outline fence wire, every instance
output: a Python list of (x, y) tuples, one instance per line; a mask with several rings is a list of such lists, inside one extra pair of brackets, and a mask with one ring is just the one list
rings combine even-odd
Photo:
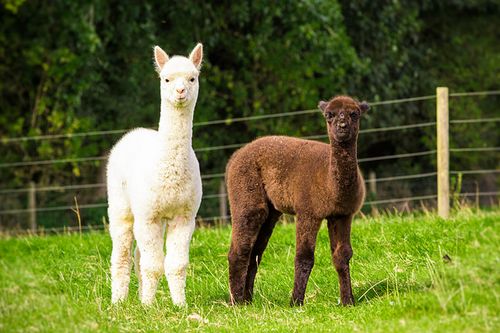
[[(35, 231), (29, 230), (6, 230), (1, 232), (14, 235), (23, 234), (34, 234), (57, 233), (88, 231), (99, 231), (107, 228), (107, 224), (101, 224), (99, 225), (85, 225), (80, 227), (78, 226), (68, 226), (53, 228), (47, 228), (43, 227), (39, 228)], [(433, 194), (432, 195), (418, 196), (382, 200), (366, 201), (363, 205), (371, 205), (392, 204), (415, 201), (436, 200), (438, 195)], [(500, 196), (500, 191), (493, 191), (491, 192), (470, 192), (457, 194), (460, 197), (472, 197), (495, 196)], [(218, 221), (231, 221), (231, 216), (229, 215), (223, 216), (197, 217), (196, 220), (202, 223)], [(79, 207), (82, 208), (89, 208), (87, 204)], [(71, 209), (75, 209), (75, 207), (68, 207)]]
[[(113, 130), (93, 131), (77, 133), (56, 134), (48, 135), (27, 136), (10, 138), (6, 137), (0, 138), (0, 142), (4, 143), (4, 144), (13, 142), (37, 140), (45, 140), (65, 138), (71, 138), (89, 136), (94, 136), (116, 134), (122, 134), (133, 129), (130, 129), (119, 129)], [(230, 124), (238, 122), (287, 116), (307, 114), (318, 112), (318, 109), (309, 109), (307, 110), (303, 110), (273, 114), (262, 115), (245, 117), (231, 118), (200, 122), (194, 123), (193, 126), (204, 126), (218, 124)], [(372, 106), (378, 106), (396, 104), (435, 99), (437, 95), (428, 95), (424, 96), (381, 101), (367, 102)], [(490, 91), (471, 92), (451, 93), (448, 95), (451, 97), (483, 96), (500, 94), (500, 90), (494, 90)]]
[[(48, 140), (66, 138), (121, 134), (130, 130), (128, 129), (116, 129), (118, 130), (97, 131), (48, 135), (28, 136), (12, 138), (0, 138), (0, 142), (4, 144), (25, 141)], [(222, 124), (229, 125), (234, 123), (293, 116), (310, 114), (318, 112), (317, 108), (298, 111), (214, 120), (194, 123), (194, 127)], [(105, 160), (108, 156), (97, 156), (93, 157), (81, 157), (35, 161), (26, 161), (1, 163), (0, 168), (9, 168), (67, 163), (83, 163), (101, 161)], [(385, 160), (416, 157), (435, 154), (437, 150), (428, 150), (428, 151), (359, 158), (360, 163)], [(435, 126), (437, 122), (426, 122), (422, 123), (359, 130), (361, 134), (394, 131)], [(61, 191), (102, 188), (106, 187), (104, 183), (90, 184), (37, 187), (35, 192)], [(368, 201), (363, 205), (375, 205), (424, 200), (430, 200), (438, 198), (436, 194), (429, 195)], [(52, 207), (42, 207), (34, 209), (13, 209), (0, 211), (0, 215), (28, 213), (33, 212), (46, 212), (62, 210), (75, 210), (75, 206), (56, 206)], [(436, 99), (436, 94), (417, 97), (371, 102), (370, 106), (378, 106)], [(375, 179), (374, 182), (384, 182), (405, 180), (436, 176), (436, 172), (425, 173), (387, 177)], [(493, 152), (500, 151), (500, 147), (464, 147), (460, 148), (451, 148), (450, 152), (456, 153), (469, 152)], [(500, 121), (500, 117), (477, 119), (463, 119), (449, 120), (450, 124), (468, 124)], [(246, 143), (232, 144), (197, 148), (195, 152), (204, 152), (243, 147)], [(500, 90), (490, 91), (454, 93), (450, 93), (449, 97), (500, 95)], [(450, 171), (451, 174), (475, 174), (498, 173), (500, 169), (472, 170)], [(500, 192), (478, 192), (476, 193), (460, 193), (459, 197), (480, 196), (496, 196)], [(31, 188), (21, 188), (19, 189), (0, 189), (0, 194), (28, 193)], [(107, 203), (96, 203), (79, 205), (78, 209), (107, 208)], [(215, 173), (201, 176), (203, 180), (207, 180), (224, 177), (224, 173)], [(204, 221), (212, 221), (231, 218), (229, 216), (213, 216), (205, 218), (198, 217)], [(225, 198), (228, 194), (208, 194), (203, 197), (204, 199)], [(328, 135), (323, 134), (302, 137), (306, 139), (325, 139)], [(62, 228), (51, 228), (51, 230), (74, 230), (75, 227), (64, 227)], [(81, 229), (98, 229), (104, 226), (86, 226)], [(364, 180), (368, 183), (373, 180)]]

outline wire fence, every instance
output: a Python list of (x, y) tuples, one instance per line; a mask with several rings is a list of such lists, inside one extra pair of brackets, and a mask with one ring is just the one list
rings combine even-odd
[[(104, 223), (103, 224), (93, 225), (72, 226), (54, 227), (43, 227), (33, 232), (29, 229), (25, 230), (15, 230), (10, 232), (17, 235), (20, 234), (28, 234), (33, 233), (40, 234), (67, 233), (87, 231), (99, 231), (105, 229), (107, 229), (108, 225)], [(394, 203), (407, 203), (413, 201), (418, 201), (422, 202), (428, 200), (436, 200), (437, 195), (427, 195), (425, 196), (417, 196), (382, 200), (366, 201), (365, 205), (396, 204)], [(471, 192), (458, 194), (460, 198), (472, 197), (476, 198), (486, 196), (500, 196), (500, 191), (495, 191), (493, 192)], [(205, 224), (212, 222), (219, 222), (223, 223), (231, 218), (230, 214), (222, 216), (212, 216), (205, 218), (199, 218), (198, 221)], [(79, 208), (88, 208), (103, 207), (108, 206), (105, 204), (101, 204), (97, 205), (91, 205), (79, 206)], [(65, 206), (64, 209), (74, 209), (74, 206)], [(8, 234), (9, 230), (4, 230), (3, 232)]]
[[(68, 163), (76, 163), (89, 162), (102, 161), (107, 159), (107, 156), (95, 156), (91, 157), (80, 157), (61, 159), (56, 159), (36, 161), (25, 161), (5, 163), (0, 163), (0, 168), (5, 168), (53, 164)], [(360, 131), (360, 134), (383, 132), (416, 128), (420, 128), (430, 126), (434, 126), (436, 122), (426, 122), (428, 123), (413, 124), (369, 129)], [(215, 151), (220, 150), (240, 148), (247, 144), (248, 142), (240, 143), (226, 145), (203, 147), (194, 149), (195, 152)], [(319, 139), (328, 138), (324, 133), (319, 135), (315, 135), (300, 137), (306, 139)], [(261, 119), (254, 117), (246, 117), (250, 120)], [(287, 114), (295, 114), (294, 112)], [(244, 118), (236, 118), (240, 120)], [(21, 137), (16, 139), (22, 139)]]
[[(77, 157), (73, 158), (57, 159), (34, 161), (24, 161), (5, 163), (0, 163), (0, 168), (6, 168), (30, 166), (55, 164), (68, 163), (72, 163), (93, 162), (107, 160), (107, 156), (94, 156), (92, 157)], [(435, 126), (437, 122), (423, 122), (425, 123), (411, 124), (407, 125), (391, 126), (380, 128), (364, 129), (360, 130), (360, 134), (384, 132), (426, 127)], [(243, 143), (204, 147), (194, 149), (195, 152), (217, 151), (220, 150), (240, 148), (249, 143), (245, 142)], [(500, 117), (495, 118), (473, 119), (450, 120), (450, 123), (453, 124), (493, 122), (500, 122)], [(25, 141), (29, 138), (40, 140), (54, 138), (51, 136), (36, 136), (32, 137), (25, 137), (9, 139), (5, 139), (5, 142)], [(486, 148), (451, 148), (457, 152), (461, 149), (469, 149), (469, 151), (478, 151), (478, 149), (498, 151), (499, 147), (490, 147)], [(303, 136), (302, 139), (323, 139), (327, 138), (327, 134), (318, 134), (320, 135)], [(395, 155), (393, 156), (384, 157), (381, 159), (399, 158), (399, 156)], [(79, 136), (84, 136), (89, 133), (79, 133)], [(429, 154), (436, 152), (432, 150), (425, 152)], [(256, 118), (246, 117), (250, 120), (255, 120)], [(89, 132), (96, 136), (98, 132)], [(65, 137), (61, 135), (54, 136), (60, 138)], [(416, 153), (417, 154), (421, 154), (425, 155), (425, 153)], [(295, 115), (295, 112), (290, 113)], [(71, 137), (75, 136), (67, 136)]]
[[(48, 140), (64, 138), (71, 138), (87, 136), (95, 136), (115, 134), (122, 134), (133, 129), (132, 127), (128, 129), (107, 130), (99, 131), (94, 131), (79, 133), (72, 133), (47, 135), (27, 136), (11, 138), (3, 137), (5, 138), (0, 138), (1, 143), (7, 143), (23, 141), (40, 140)], [(309, 114), (318, 112), (316, 108), (314, 109), (302, 110), (289, 112), (277, 113), (253, 116), (221, 119), (194, 123), (193, 127), (222, 124), (229, 124), (257, 120), (290, 116)], [(427, 96), (381, 101), (370, 102), (370, 106), (387, 105), (412, 102), (426, 100), (434, 99), (436, 95), (429, 95)], [(500, 91), (493, 91), (487, 93), (496, 94), (500, 94)]]
[[(105, 183), (75, 184), (64, 184), (39, 187), (9, 188), (0, 188), (0, 196), (7, 196), (37, 192), (63, 192), (104, 189), (106, 187)], [(17, 137), (11, 138), (0, 138), (1, 144), (9, 144), (18, 142), (52, 140), (67, 138), (90, 137), (123, 134), (130, 129), (118, 129), (113, 130)], [(92, 156), (90, 157), (71, 157), (60, 159), (21, 161), (0, 163), (0, 169), (7, 169), (70, 163), (80, 164), (104, 161), (108, 156)], [(194, 127), (223, 124), (228, 125), (235, 123), (277, 118), (301, 116), (318, 112), (316, 108), (298, 111), (233, 118), (222, 119), (193, 123)], [(364, 180), (369, 185), (414, 180), (421, 181), (426, 178), (437, 177), (437, 171), (421, 173), (408, 174), (369, 179)], [(430, 150), (378, 156), (365, 156), (358, 159), (359, 163), (413, 158), (436, 155), (436, 149)], [(406, 203), (414, 201), (436, 200), (437, 193), (430, 194), (398, 197), (376, 200), (367, 200), (364, 206), (373, 206), (389, 204)], [(5, 215), (75, 210), (75, 205), (60, 205), (32, 208), (6, 209), (0, 210), (0, 216)], [(421, 129), (436, 126), (436, 121), (411, 124), (362, 129), (359, 134), (377, 133), (415, 129)], [(428, 95), (426, 96), (371, 102), (370, 106), (378, 106), (432, 100), (436, 99), (436, 95)], [(500, 151), (500, 147), (491, 146), (487, 147), (462, 147), (450, 148), (449, 152), (454, 154), (479, 152), (484, 153), (494, 153)], [(195, 149), (196, 153), (235, 149), (244, 146), (247, 142), (201, 147)], [(490, 118), (454, 119), (449, 121), (450, 124), (496, 123), (500, 121), (500, 117), (488, 117)], [(490, 174), (495, 175), (499, 173), (500, 169), (479, 169), (475, 170), (451, 170), (450, 175), (479, 175)], [(472, 96), (483, 96), (500, 95), (500, 90), (477, 92), (452, 93), (448, 96), (458, 98)], [(479, 192), (468, 192), (458, 194), (462, 198), (492, 196), (498, 197), (499, 192), (494, 191)], [(78, 205), (78, 209), (85, 210), (98, 208), (103, 209), (108, 206), (104, 201), (100, 203), (86, 203)], [(227, 193), (210, 193), (203, 196), (203, 200), (217, 199), (226, 201)], [(221, 172), (201, 175), (204, 182), (225, 177), (222, 169)], [(198, 217), (205, 222), (229, 219), (231, 217), (224, 215)], [(322, 134), (303, 136), (304, 139), (326, 139), (328, 135)], [(50, 228), (50, 230), (74, 230), (70, 226), (60, 228)], [(103, 224), (98, 226), (84, 226), (89, 230), (102, 228)]]

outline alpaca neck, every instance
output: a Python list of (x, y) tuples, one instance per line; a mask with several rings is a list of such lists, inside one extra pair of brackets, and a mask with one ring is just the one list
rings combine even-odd
[(332, 184), (337, 195), (343, 196), (342, 191), (352, 191), (353, 187), (358, 185), (358, 173), (357, 150), (356, 139), (352, 142), (343, 143), (339, 143), (332, 140), (331, 144), (330, 161), (330, 171)]
[(168, 142), (172, 141), (183, 142), (190, 147), (192, 142), (193, 112), (194, 112), (195, 103), (179, 108), (173, 106), (169, 103), (162, 100), (159, 127), (158, 131), (161, 139)]

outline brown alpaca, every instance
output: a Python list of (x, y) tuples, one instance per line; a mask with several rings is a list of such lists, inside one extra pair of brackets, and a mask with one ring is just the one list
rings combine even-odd
[(307, 282), (314, 263), (314, 254), (317, 234), (323, 219), (327, 218), (333, 264), (338, 272), (342, 305), (354, 304), (350, 280), (349, 261), (352, 256), (350, 237), (352, 219), (362, 206), (365, 194), (364, 182), (357, 163), (357, 140), (360, 118), (369, 108), (368, 104), (359, 102), (347, 96), (338, 96), (327, 102), (321, 101), (318, 105), (326, 119), (330, 144), (282, 136), (270, 136), (257, 139), (234, 153), (226, 167), (226, 179), (232, 219), (232, 235), (230, 251), (228, 255), (231, 304), (252, 301), (254, 281), (257, 269), (274, 227), (282, 213), (297, 215), (296, 232), (296, 249), (294, 284), (291, 305), (303, 305)]

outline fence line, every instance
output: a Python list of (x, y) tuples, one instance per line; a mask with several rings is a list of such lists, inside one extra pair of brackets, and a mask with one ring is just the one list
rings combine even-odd
[(46, 227), (41, 227), (34, 231), (28, 229), (26, 230), (0, 230), (0, 234), (4, 233), (11, 235), (21, 235), (25, 234), (32, 235), (30, 234), (42, 235), (48, 233), (52, 233), (56, 234), (62, 232), (68, 232), (89, 231), (94, 230), (99, 231), (105, 228), (105, 225), (101, 224), (102, 225), (94, 225), (74, 226), (54, 227), (44, 228)]
[(107, 156), (100, 156), (99, 157), (95, 157), (73, 158), (62, 159), (50, 160), (44, 160), (34, 161), (18, 162), (4, 163), (0, 164), (0, 168), (14, 167), (27, 166), (44, 165), (55, 164), (67, 163), (78, 162), (87, 162), (98, 161), (107, 159)]
[(473, 152), (492, 151), (500, 151), (500, 147), (472, 147), (468, 148), (450, 148), (449, 151), (452, 152)]
[[(436, 150), (431, 150), (427, 151), (411, 153), (401, 154), (388, 155), (375, 157), (360, 158), (358, 161), (360, 163), (375, 161), (392, 159), (405, 158), (420, 156), (429, 155), (436, 153)], [(224, 177), (224, 173), (219, 173), (215, 174), (211, 174), (202, 176), (202, 179), (207, 179), (220, 178)]]
[(194, 123), (193, 126), (194, 127), (212, 125), (220, 124), (224, 124), (229, 125), (234, 123), (250, 121), (263, 119), (267, 119), (288, 116), (302, 115), (306, 114), (319, 113), (319, 109), (309, 109), (307, 110), (295, 111), (289, 112), (285, 112), (273, 114), (267, 114), (252, 116), (232, 118), (223, 119)]
[[(41, 228), (34, 233), (38, 234), (42, 234), (46, 232), (52, 232), (56, 233), (58, 232), (88, 230), (100, 230), (106, 227), (103, 223), (100, 225), (87, 225), (79, 227), (77, 226), (69, 226), (53, 228)], [(407, 201), (428, 200), (436, 199), (438, 195), (434, 194), (433, 195), (417, 196), (402, 198), (381, 200), (371, 201), (364, 202), (364, 205), (377, 205), (382, 204), (403, 202)], [(464, 197), (471, 197), (500, 195), (500, 191), (496, 191), (494, 192), (473, 192), (461, 193), (457, 196)], [(227, 220), (231, 218), (230, 214), (225, 216), (213, 216), (205, 218), (197, 217), (197, 220), (200, 220), (204, 222), (210, 222), (220, 220)], [(91, 205), (83, 205), (79, 208), (90, 208)], [(27, 233), (33, 233), (29, 230), (23, 232)], [(14, 234), (19, 234), (21, 233), (15, 230)], [(73, 206), (69, 206), (69, 208), (74, 208)]]
[(500, 117), (497, 117), (493, 118), (483, 118), (469, 119), (465, 119), (449, 120), (450, 124), (454, 124), (471, 123), (493, 122), (497, 122), (500, 121)]
[(363, 158), (357, 159), (359, 163), (375, 161), (392, 159), (405, 158), (420, 156), (431, 155), (436, 153), (436, 150), (427, 150), (429, 151), (425, 151), (412, 153), (399, 154), (382, 156), (372, 157)]
[[(107, 156), (94, 156), (96, 157), (72, 158), (62, 159), (44, 160), (36, 161), (14, 162), (4, 163), (0, 164), (0, 168), (27, 166), (42, 165), (66, 163), (101, 161), (107, 159)], [(423, 127), (435, 125), (435, 122), (426, 122), (428, 123), (423, 123), (388, 127), (376, 128), (364, 130), (360, 130), (360, 134), (367, 133), (371, 133), (389, 131)], [(246, 143), (223, 145), (220, 146), (204, 147), (193, 149), (197, 152), (213, 151), (241, 147), (249, 142), (244, 142)], [(313, 139), (326, 138), (328, 135), (322, 134), (320, 135), (306, 136), (301, 138), (308, 139)]]
[[(0, 164), (0, 168), (17, 167), (26, 166), (43, 165), (67, 163), (74, 163), (98, 161), (106, 160), (108, 156), (97, 156), (95, 157), (72, 158), (62, 159), (16, 162), (4, 163)], [(436, 125), (436, 122), (427, 122), (423, 123), (405, 125), (393, 126), (360, 130), (360, 134), (373, 133), (406, 129), (427, 127)], [(233, 144), (207, 147), (203, 147), (195, 149), (196, 152), (214, 151), (241, 147), (248, 143), (240, 143), (238, 144)], [(492, 122), (496, 122), (500, 121), (500, 117), (495, 118), (477, 119), (466, 119), (451, 121), (449, 123), (469, 123)], [(303, 139), (319, 139), (328, 137), (324, 134), (319, 135), (304, 136)], [(449, 151), (459, 151), (456, 147)], [(499, 150), (496, 146), (493, 150)], [(467, 151), (481, 151), (479, 150), (471, 150), (473, 149)], [(485, 148), (481, 148), (483, 152)], [(281, 115), (286, 113), (282, 113)]]
[(211, 194), (203, 196), (203, 199), (221, 198), (223, 198), (229, 196), (226, 194), (228, 193), (224, 193), (220, 194)]
[(452, 97), (456, 97), (475, 96), (496, 95), (498, 95), (500, 94), (500, 90), (491, 90), (493, 91), (488, 91), (470, 92), (454, 93), (450, 93), (449, 96)]
[(29, 136), (10, 138), (0, 138), (0, 143), (6, 143), (22, 141), (26, 141), (47, 140), (65, 138), (83, 137), (88, 136), (95, 136), (115, 134), (122, 134), (132, 129), (118, 129), (116, 130), (108, 130), (96, 131), (73, 133), (59, 134), (45, 135)]
[[(18, 214), (22, 213), (37, 212), (44, 212), (75, 209), (75, 206), (56, 206), (52, 207), (45, 207), (33, 209), (17, 209), (0, 211), (0, 215)], [(418, 196), (370, 201), (364, 202), (364, 206), (369, 204), (373, 205), (387, 203), (394, 203), (399, 202), (421, 200), (437, 198), (436, 194), (432, 195)], [(431, 173), (427, 173), (403, 176), (388, 177), (377, 179), (377, 181), (384, 181), (406, 179), (427, 177), (428, 176), (436, 176), (436, 171)], [(99, 204), (86, 204), (78, 205), (79, 209), (98, 208), (103, 208), (108, 206), (106, 202)], [(463, 193), (458, 196), (468, 196), (477, 195), (481, 196), (498, 195), (500, 192), (480, 192), (474, 193)], [(215, 198), (220, 198), (227, 197), (227, 194), (212, 194), (203, 196), (204, 199)], [(500, 170), (492, 170), (495, 172), (500, 172)], [(480, 171), (492, 171), (490, 170), (477, 170)], [(455, 171), (451, 173), (459, 173)], [(368, 183), (368, 180), (364, 181)], [(203, 220), (207, 220), (204, 217)], [(475, 171), (473, 172), (480, 173)]]
[(194, 149), (196, 153), (197, 152), (214, 151), (228, 149), (235, 148), (239, 148), (247, 144), (248, 143), (239, 143), (237, 144), (219, 145), (220, 146), (205, 147)]
[[(102, 188), (106, 187), (106, 183), (96, 183), (94, 184), (89, 184), (58, 186), (54, 186), (40, 187), (35, 189), (36, 192), (55, 191), (60, 191), (97, 188)], [(426, 173), (423, 173), (408, 175), (393, 176), (389, 177), (377, 178), (373, 181), (377, 182), (375, 183), (388, 181), (421, 178), (435, 176), (438, 172), (430, 172)], [(500, 169), (484, 169), (480, 170), (458, 170), (460, 171), (450, 170), (450, 174), (476, 174), (499, 173)], [(30, 191), (29, 186), (28, 188), (8, 189), (0, 189), (0, 194), (5, 194), (26, 193)], [(223, 172), (216, 174), (202, 175), (202, 179), (215, 178), (219, 178), (224, 176)], [(206, 198), (221, 197), (217, 194), (208, 195), (203, 197)], [(366, 184), (367, 183), (372, 181), (365, 179)]]
[(483, 169), (481, 170), (468, 170), (454, 171), (450, 171), (450, 173), (455, 174), (476, 174), (495, 173), (499, 173), (500, 171), (499, 169)]
[(204, 222), (210, 222), (220, 220), (226, 220), (231, 219), (231, 217), (230, 215), (226, 215), (224, 216), (213, 216), (205, 218), (196, 218)]
[(433, 194), (435, 195), (416, 196), (412, 197), (400, 198), (389, 199), (381, 200), (377, 200), (365, 202), (364, 205), (375, 205), (389, 203), (393, 203), (409, 201), (424, 200), (435, 199), (437, 198), (437, 194)]
[[(5, 143), (24, 141), (49, 140), (53, 139), (68, 138), (91, 136), (109, 135), (116, 134), (122, 134), (134, 129), (132, 128), (131, 129), (127, 129), (107, 130), (86, 132), (74, 133), (59, 134), (47, 135), (29, 136), (10, 138), (0, 138), (0, 142)], [(450, 120), (450, 123), (461, 123), (492, 122), (496, 122), (500, 120), (500, 118), (483, 118), (485, 119), (454, 120)], [(316, 108), (310, 110), (296, 111), (292, 112), (288, 112), (285, 116), (291, 115), (291, 116), (295, 115), (306, 114), (317, 112)], [(203, 121), (198, 123), (194, 123), (193, 126), (203, 126)], [(216, 120), (217, 122), (222, 123), (227, 123), (228, 121), (227, 119), (223, 120)], [(381, 102), (376, 105), (385, 105)], [(373, 103), (369, 104), (373, 106), (377, 106)], [(391, 100), (390, 103), (384, 103), (387, 104), (393, 104)], [(273, 117), (266, 117), (269, 118), (275, 118)], [(280, 115), (284, 115), (281, 112)], [(359, 131), (363, 133), (363, 130)], [(426, 99), (431, 99), (429, 98), (423, 98)], [(232, 123), (232, 121), (228, 122)]]
[[(361, 134), (381, 132), (400, 130), (433, 126), (437, 123), (433, 122), (426, 122), (423, 123), (404, 125), (384, 127), (360, 130), (359, 133)], [(196, 153), (197, 152), (213, 151), (220, 150), (243, 147), (245, 145), (250, 142), (244, 142), (246, 143), (241, 143), (224, 145), (205, 147), (194, 149)], [(321, 134), (317, 135), (314, 135), (298, 137), (304, 139), (321, 139), (329, 137), (325, 134)], [(500, 118), (497, 119), (500, 121)]]
[[(20, 141), (41, 140), (90, 136), (116, 134), (124, 133), (132, 129), (120, 129), (116, 130), (109, 130), (62, 134), (27, 136), (11, 138), (0, 138), (0, 142), (7, 143)], [(262, 115), (256, 116), (242, 117), (231, 119), (231, 118), (216, 120), (194, 123), (193, 126), (204, 126), (216, 124), (229, 124), (237, 122), (269, 118), (292, 115), (297, 115), (313, 113), (319, 111), (316, 109), (310, 109), (308, 110), (304, 110), (274, 114)], [(382, 101), (370, 102), (368, 103), (372, 106), (377, 106), (395, 104), (419, 101), (435, 99), (436, 95), (428, 95), (424, 96), (398, 99)], [(495, 90), (493, 91), (467, 92), (459, 93), (450, 93), (449, 97), (477, 96), (494, 95), (500, 94), (500, 90)]]
[[(104, 183), (97, 183), (95, 184), (89, 184), (73, 185), (59, 186), (55, 186), (39, 187), (35, 189), (36, 192), (55, 191), (63, 191), (73, 189), (81, 189), (98, 188), (102, 188), (106, 186), (106, 184)], [(0, 194), (7, 194), (22, 193), (29, 192), (30, 188), (21, 188), (17, 189), (2, 189), (0, 190)]]
[[(88, 162), (102, 160), (106, 159), (106, 157), (91, 157), (87, 158), (76, 158), (72, 159), (50, 160), (37, 161), (25, 162), (20, 162), (8, 163), (0, 164), (0, 168), (12, 167), (15, 166), (17, 167), (24, 166), (42, 165), (63, 163), (78, 162)], [(399, 158), (411, 157), (416, 156), (427, 155), (437, 152), (434, 150), (427, 151), (421, 152), (402, 154), (390, 155), (383, 156), (362, 158), (358, 159), (358, 162), (363, 162), (388, 159)], [(210, 175), (207, 177), (201, 177), (204, 178), (211, 178)]]
[[(34, 140), (44, 140), (75, 137), (103, 135), (124, 133), (132, 129), (120, 129), (118, 130), (113, 130), (95, 131), (75, 133), (46, 135), (28, 136), (9, 138), (0, 138), (0, 142), (5, 143)], [(317, 108), (313, 109), (303, 110), (289, 112), (243, 117), (214, 120), (194, 123), (193, 127), (220, 124), (229, 124), (246, 121), (279, 117), (284, 116), (292, 116), (319, 112)], [(433, 99), (436, 95), (426, 95), (428, 96), (415, 97), (373, 102), (368, 102), (372, 106), (386, 105)]]
[[(389, 203), (393, 203), (409, 201), (424, 200), (435, 199), (437, 198), (437, 194), (433, 194), (435, 195), (417, 196), (402, 198), (388, 199), (382, 200), (370, 201), (364, 202), (364, 205), (373, 205)], [(494, 191), (492, 192), (474, 192), (460, 193), (457, 195), (461, 197), (476, 196), (488, 196), (499, 195), (500, 191)]]
[(500, 195), (500, 191), (494, 191), (492, 192), (472, 192), (460, 193), (457, 195), (461, 197), (476, 196), (487, 196)]
[[(377, 178), (374, 180), (376, 183), (381, 182), (397, 180), (412, 179), (429, 177), (438, 175), (437, 174), (437, 172), (430, 172), (428, 173), (424, 173), (409, 175), (395, 176), (391, 177)], [(365, 183), (368, 183), (373, 181), (365, 179)]]
[[(234, 123), (248, 121), (292, 116), (316, 113), (317, 109), (267, 114), (245, 117), (231, 118), (194, 123), (193, 127), (220, 124), (230, 125)], [(37, 136), (12, 138), (0, 138), (1, 143), (20, 141), (52, 139), (67, 137), (79, 137), (125, 133), (129, 130), (121, 130), (98, 131)], [(0, 164), (0, 168), (68, 163), (76, 163), (106, 160), (107, 156), (99, 156), (95, 157), (71, 158), (36, 161), (14, 162)], [(375, 128), (360, 130), (360, 134), (382, 132), (436, 126), (436, 121), (423, 123)], [(381, 156), (368, 157), (357, 159), (361, 163), (366, 162), (422, 156), (436, 154), (436, 149), (427, 151)], [(55, 206), (30, 209), (15, 209), (0, 211), (0, 215), (33, 212), (44, 212), (62, 210), (75, 209), (74, 206)], [(429, 195), (369, 201), (364, 203), (373, 205), (420, 200), (437, 199), (437, 194)], [(71, 185), (63, 186), (49, 186), (36, 189), (36, 191), (56, 191), (74, 189), (94, 188), (105, 187), (104, 183), (96, 184)], [(436, 95), (417, 97), (374, 102), (370, 103), (372, 106), (392, 104), (435, 99)], [(373, 182), (379, 182), (436, 176), (438, 172), (430, 172), (418, 174), (388, 177), (376, 179)], [(481, 152), (500, 151), (500, 147), (465, 147), (448, 149), (449, 152)], [(451, 124), (459, 124), (493, 122), (500, 122), (500, 117), (493, 118), (445, 120)], [(454, 93), (448, 95), (452, 97), (498, 95), (500, 90), (493, 91)], [(197, 148), (197, 152), (211, 151), (241, 147), (247, 143), (235, 144)], [(452, 174), (483, 174), (489, 172), (498, 173), (500, 170), (467, 170), (465, 171), (451, 171)], [(457, 194), (462, 197), (475, 196), (498, 195), (499, 192), (478, 192)], [(78, 206), (82, 209), (98, 208), (107, 207), (106, 203), (86, 204)], [(7, 189), (0, 190), (0, 194), (29, 192), (29, 189)], [(202, 179), (211, 179), (224, 177), (224, 172), (202, 176)], [(205, 199), (226, 197), (226, 194), (210, 194), (203, 197)], [(207, 221), (224, 218), (229, 216), (216, 216), (206, 218), (201, 220)], [(327, 138), (326, 134), (308, 136), (302, 138)], [(365, 182), (372, 182), (372, 179)]]
[[(67, 205), (69, 206), (61, 206), (45, 207), (33, 209), (18, 209), (6, 210), (0, 211), (0, 215), (17, 214), (21, 213), (38, 212), (46, 212), (51, 211), (68, 210), (77, 208), (74, 206), (71, 206)], [(107, 203), (104, 203), (100, 204), (86, 204), (78, 205), (79, 210), (80, 209), (95, 208), (100, 208), (107, 207)]]
[(223, 173), (217, 173), (215, 174), (202, 175), (201, 177), (202, 179), (206, 179), (219, 178), (224, 177), (225, 174)]
[[(89, 162), (106, 160), (108, 156), (99, 156), (97, 157), (71, 158), (65, 159), (46, 160), (6, 163), (0, 164), (0, 168), (19, 167), (28, 166), (43, 165), (67, 163), (80, 162)], [(436, 152), (436, 150), (430, 150), (426, 151), (413, 153), (401, 154), (382, 156), (362, 158), (358, 159), (359, 162), (364, 162), (397, 158), (402, 158), (432, 154)], [(471, 147), (469, 148), (449, 148), (450, 152), (464, 152), (487, 151), (499, 151), (500, 147)], [(241, 144), (236, 144), (223, 146), (207, 147), (204, 151), (241, 147), (247, 143), (243, 143)], [(326, 135), (322, 135), (318, 136), (302, 137), (305, 138), (315, 138), (326, 137)]]

